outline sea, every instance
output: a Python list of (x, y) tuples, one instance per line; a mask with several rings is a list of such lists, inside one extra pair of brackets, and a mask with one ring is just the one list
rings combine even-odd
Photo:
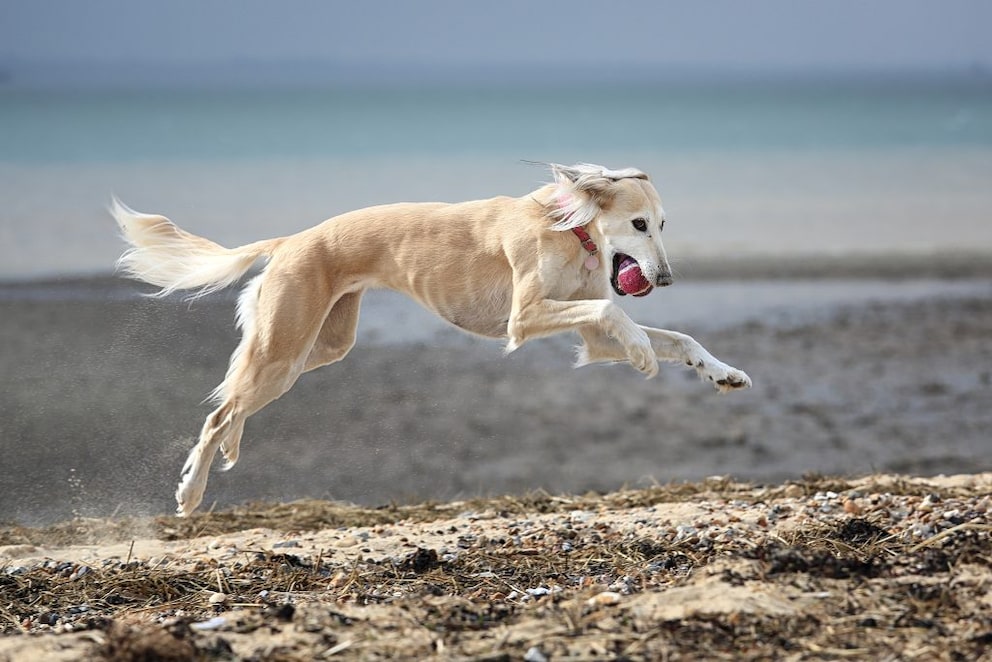
[(595, 162), (615, 168), (636, 166), (650, 173), (663, 198), (667, 215), (666, 246), (676, 265), (699, 258), (766, 256), (926, 255), (959, 252), (992, 253), (992, 78), (978, 74), (967, 76), (837, 77), (692, 81), (554, 83), (362, 84), (283, 86), (31, 89), (0, 85), (0, 282), (109, 274), (123, 247), (106, 207), (113, 194), (137, 210), (165, 214), (184, 227), (228, 246), (293, 233), (343, 211), (395, 201), (456, 201), (500, 195), (523, 195), (549, 179), (546, 169), (531, 162)]

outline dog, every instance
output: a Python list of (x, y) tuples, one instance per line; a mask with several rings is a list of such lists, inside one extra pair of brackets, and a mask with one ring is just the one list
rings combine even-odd
[(134, 212), (114, 197), (110, 209), (130, 247), (119, 259), (118, 267), (126, 276), (160, 287), (157, 297), (188, 289), (194, 299), (234, 284), (261, 258), (268, 259), (264, 269), (247, 283), (237, 301), (236, 324), (243, 331), (224, 379), (210, 396), (217, 407), (207, 416), (198, 440), (184, 464), (176, 494), (178, 516), (189, 516), (201, 503), (213, 458), (220, 449), (227, 470), (236, 465), (245, 419), (288, 391), (302, 373), (342, 360), (354, 345), (362, 295), (369, 288), (387, 288), (406, 294), (453, 325), (471, 334), (505, 340), (508, 354), (530, 340), (571, 331), (582, 337), (575, 366), (604, 362), (627, 362), (650, 379), (657, 374), (659, 361), (684, 363), (722, 392), (750, 387), (747, 374), (718, 360), (687, 334), (637, 325), (612, 299), (612, 294), (643, 294), (673, 282), (661, 234), (666, 219), (659, 195), (646, 174), (634, 168), (614, 170), (591, 164), (549, 165), (553, 181), (521, 197), (502, 197), (458, 203), (398, 203), (347, 212), (294, 235), (255, 242), (231, 250), (181, 229), (165, 217)]

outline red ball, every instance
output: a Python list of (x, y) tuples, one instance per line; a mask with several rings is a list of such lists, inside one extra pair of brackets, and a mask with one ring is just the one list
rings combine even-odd
[(621, 290), (626, 293), (638, 297), (645, 296), (651, 292), (653, 288), (651, 284), (645, 277), (638, 263), (632, 258), (625, 255), (620, 264), (618, 271), (617, 282)]

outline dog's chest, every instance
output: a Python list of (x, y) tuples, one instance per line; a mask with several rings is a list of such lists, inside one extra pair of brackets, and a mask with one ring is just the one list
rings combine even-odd
[(472, 298), (453, 302), (440, 303), (437, 307), (438, 314), (457, 327), (471, 333), (488, 337), (501, 338), (506, 336), (511, 303), (511, 293), (506, 287), (494, 284), (479, 289)]
[(548, 297), (552, 299), (573, 301), (577, 300), (610, 298), (609, 276), (600, 262), (596, 268), (591, 270), (586, 267), (563, 269), (561, 277), (555, 282), (548, 293)]

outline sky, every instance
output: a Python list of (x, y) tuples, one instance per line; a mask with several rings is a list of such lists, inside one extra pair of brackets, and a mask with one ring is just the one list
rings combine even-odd
[(845, 71), (992, 70), (992, 2), (981, 0), (841, 0), (806, 2), (799, 0), (712, 0), (703, 2), (634, 0), (591, 1), (489, 0), (348, 1), (290, 0), (157, 0), (1, 0), (0, 5), (0, 66), (14, 73), (25, 64), (69, 64), (93, 69), (140, 64), (192, 69), (241, 62), (319, 62), (358, 67), (460, 69), (539, 68), (575, 71), (627, 67), (745, 71)]

